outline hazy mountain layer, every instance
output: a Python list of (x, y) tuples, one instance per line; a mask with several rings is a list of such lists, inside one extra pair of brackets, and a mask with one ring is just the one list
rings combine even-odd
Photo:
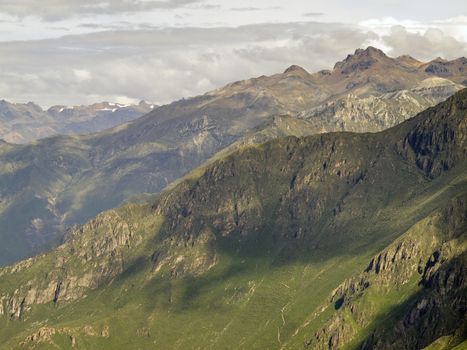
[(43, 138), (58, 135), (81, 134), (88, 134), (104, 130), (135, 119), (151, 111), (155, 105), (150, 105), (143, 101), (136, 105), (126, 105), (104, 102), (86, 106), (54, 106), (45, 111), (39, 106), (31, 102), (26, 104), (14, 103), (10, 103), (3, 100), (0, 103), (0, 138), (11, 143), (28, 143)]
[(178, 184), (163, 192), (152, 205), (129, 205), (103, 213), (70, 233), (68, 241), (53, 251), (0, 270), (0, 342), (4, 348), (143, 348), (156, 347), (166, 349), (279, 349), (396, 348), (421, 349), (428, 345), (454, 347), (466, 340), (465, 297), (467, 209), (467, 90), (463, 90), (446, 101), (391, 129), (376, 134), (332, 133), (299, 138), (289, 137), (243, 148), (191, 174)]
[(262, 142), (277, 136), (293, 135), (302, 136), (325, 131), (375, 131), (390, 127), (445, 98), (461, 87), (453, 81), (462, 80), (467, 73), (459, 65), (466, 60), (439, 63), (451, 67), (438, 78), (433, 77), (438, 73), (407, 63), (406, 59), (388, 57), (376, 49), (360, 50), (335, 66), (334, 70), (310, 74), (300, 67), (292, 66), (281, 74), (238, 82), (200, 96), (163, 106), (128, 124), (90, 136), (49, 138), (30, 145), (17, 146), (2, 144), (0, 148), (0, 263), (11, 262), (30, 255), (61, 239), (67, 227), (84, 222), (101, 211), (115, 206), (137, 193), (157, 193), (168, 184), (195, 168), (220, 151), (230, 151), (245, 144)]

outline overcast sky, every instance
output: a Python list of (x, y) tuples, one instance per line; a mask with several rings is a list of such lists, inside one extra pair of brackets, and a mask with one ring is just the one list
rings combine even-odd
[(371, 45), (379, 47), (392, 57), (407, 53), (421, 60), (429, 60), (439, 56), (450, 59), (467, 55), (467, 7), (464, 0), (410, 0), (324, 0), (257, 0), (253, 1), (191, 0), (0, 0), (0, 98), (15, 102), (33, 101), (45, 107), (56, 104), (72, 105), (90, 103), (105, 100), (124, 103), (144, 100), (160, 104), (206, 92), (230, 82), (255, 76), (280, 72), (292, 64), (299, 64), (311, 72), (332, 66), (357, 48)]

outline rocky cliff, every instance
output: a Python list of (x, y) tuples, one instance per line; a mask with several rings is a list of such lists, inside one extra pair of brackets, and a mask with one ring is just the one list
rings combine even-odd
[[(202, 95), (156, 108), (146, 115), (132, 122), (89, 136), (48, 138), (29, 145), (12, 145), (0, 148), (0, 264), (28, 257), (60, 242), (67, 228), (75, 224), (83, 223), (101, 211), (114, 207), (136, 194), (157, 192), (222, 151), (227, 153), (243, 145), (264, 142), (278, 136), (302, 136), (331, 131), (378, 131), (395, 125), (427, 107), (439, 102), (462, 87), (459, 83), (466, 79), (462, 60), (440, 63), (449, 73), (429, 70), (409, 60), (389, 57), (379, 50), (370, 47), (365, 50), (358, 50), (331, 70), (310, 74), (300, 67), (292, 66), (283, 73), (240, 81)], [(63, 106), (54, 107), (47, 112), (65, 126), (77, 119), (86, 124), (113, 117), (132, 108), (106, 103), (88, 107), (70, 108)], [(38, 120), (39, 107), (31, 104), (25, 111), (34, 110), (29, 119)], [(75, 124), (75, 132), (88, 132)], [(141, 104), (137, 110), (150, 108), (148, 104)], [(90, 112), (97, 113), (95, 118), (88, 118)]]
[[(372, 134), (333, 133), (300, 138), (288, 137), (246, 147), (214, 161), (162, 193), (149, 205), (130, 204), (101, 214), (84, 226), (78, 226), (69, 233), (67, 241), (55, 250), (0, 270), (1, 317), (0, 340), (4, 348), (38, 347), (85, 348), (125, 346), (131, 348), (158, 346), (165, 348), (284, 348), (390, 347), (395, 342), (403, 347), (421, 348), (442, 337), (448, 337), (453, 346), (463, 340), (464, 294), (466, 202), (465, 155), (467, 144), (464, 136), (466, 91), (461, 91), (445, 102), (389, 130)], [(419, 153), (435, 164), (449, 160), (447, 167), (432, 167), (436, 172), (427, 172), (417, 159)], [(423, 140), (434, 140), (417, 147), (410, 143), (411, 134)]]

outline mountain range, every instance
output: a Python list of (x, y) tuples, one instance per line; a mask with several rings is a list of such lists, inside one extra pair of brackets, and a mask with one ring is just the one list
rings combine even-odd
[(29, 143), (39, 139), (57, 135), (82, 134), (93, 133), (107, 129), (135, 119), (151, 111), (155, 106), (142, 101), (136, 105), (128, 105), (106, 102), (92, 104), (87, 106), (83, 105), (79, 106), (53, 106), (46, 110), (31, 102), (25, 104), (17, 103), (12, 103), (2, 100), (0, 103), (0, 138), (7, 142), (14, 143)]
[(375, 48), (371, 47), (364, 50), (360, 49), (335, 65), (333, 69), (310, 74), (301, 67), (291, 66), (282, 73), (237, 82), (199, 96), (155, 108), (149, 113), (133, 121), (95, 134), (79, 136), (59, 136), (43, 139), (31, 144), (17, 145), (3, 142), (0, 147), (0, 263), (10, 263), (29, 256), (60, 243), (70, 227), (84, 222), (104, 210), (115, 207), (126, 200), (140, 200), (144, 193), (156, 193), (191, 170), (250, 144), (258, 144), (277, 137), (290, 135), (303, 136), (326, 132), (345, 131), (366, 132), (386, 129), (445, 99), (463, 87), (467, 78), (467, 59), (461, 58), (451, 61), (436, 59), (425, 64), (407, 56), (392, 58)]
[[(167, 349), (463, 349), (467, 344), (466, 300), (467, 168), (467, 89), (463, 89), (446, 100), (389, 129), (375, 133), (331, 132), (302, 137), (289, 136), (276, 138), (261, 144), (254, 141), (255, 130), (239, 145), (216, 156), (202, 166), (193, 170), (144, 204), (132, 203), (101, 213), (88, 222), (69, 231), (66, 242), (55, 249), (0, 270), (0, 348), (63, 349), (161, 348)], [(164, 107), (135, 122), (100, 136), (132, 144), (124, 135), (151, 120), (160, 128), (169, 111), (177, 110), (182, 122), (191, 121), (191, 100)], [(226, 123), (235, 115), (232, 109), (222, 124), (210, 124), (211, 119), (202, 117), (192, 130), (206, 129), (204, 140), (211, 138), (221, 144), (220, 125), (238, 126)], [(212, 99), (226, 92), (222, 90), (193, 100), (205, 107), (201, 116), (211, 112)], [(266, 125), (272, 130), (280, 130), (289, 117), (278, 117)], [(140, 139), (149, 141), (156, 128), (138, 134)], [(57, 138), (65, 147), (73, 139)], [(299, 124), (305, 119), (290, 118)]]

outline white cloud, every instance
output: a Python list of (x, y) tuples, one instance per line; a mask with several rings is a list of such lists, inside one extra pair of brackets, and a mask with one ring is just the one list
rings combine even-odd
[[(462, 15), (463, 1), (454, 0), (447, 6), (440, 6), (433, 0), (394, 0), (382, 2), (371, 0), (338, 0), (325, 2), (316, 0), (291, 0), (284, 4), (283, 0), (256, 0), (253, 7), (251, 0), (237, 0), (233, 3), (222, 0), (29, 0), (1, 0), (0, 8), (0, 97), (16, 101), (33, 100), (43, 105), (89, 103), (104, 99), (125, 102), (141, 99), (162, 103), (202, 93), (232, 81), (281, 71), (291, 64), (300, 64), (310, 71), (332, 67), (334, 63), (360, 47), (371, 45), (379, 47), (392, 55), (409, 54), (417, 58), (426, 60), (439, 56), (450, 58), (466, 55), (467, 29), (467, 17)], [(310, 22), (311, 18), (320, 22)]]
[(80, 83), (91, 80), (92, 79), (92, 75), (88, 70), (82, 69), (73, 69), (73, 72), (75, 76), (78, 83)]
[(398, 20), (394, 18), (388, 17), (377, 19), (371, 19), (360, 22), (359, 26), (364, 29), (377, 33), (379, 37), (368, 43), (383, 49), (395, 56), (408, 53), (421, 60), (429, 60), (437, 56), (452, 59), (460, 56), (467, 55), (467, 16), (460, 16), (453, 18), (423, 22), (408, 20)]
[(31, 0), (3, 0), (0, 4), (0, 12), (20, 17), (36, 16), (51, 21), (55, 21), (60, 20), (66, 17), (71, 17), (84, 14), (109, 14), (120, 13), (141, 12), (156, 9), (171, 9), (180, 8), (201, 1), (199, 0), (110, 0), (105, 1), (87, 0), (47, 0), (43, 1)]
[(335, 62), (342, 59), (357, 48), (376, 43), (380, 47), (386, 48), (391, 55), (409, 54), (422, 59), (429, 59), (438, 56), (454, 58), (465, 54), (466, 44), (447, 35), (439, 29), (427, 29), (423, 32), (417, 32), (397, 24), (378, 34), (366, 27), (354, 25), (309, 22), (305, 23), (262, 24), (229, 28), (176, 28), (120, 31), (111, 31), (37, 41), (0, 43), (0, 97), (15, 101), (34, 101), (43, 105), (91, 103), (101, 100), (110, 100), (122, 103), (142, 99), (158, 103), (165, 103), (184, 97), (200, 94), (230, 82), (264, 74), (273, 74), (281, 71), (291, 64), (298, 64), (311, 71), (332, 67)]
[(405, 28), (408, 33), (417, 33), (423, 35), (429, 29), (440, 29), (444, 34), (452, 37), (459, 41), (467, 42), (467, 16), (458, 16), (450, 18), (433, 20), (424, 22), (406, 19), (404, 20), (400, 20), (393, 17), (387, 17), (367, 19), (358, 23), (362, 28), (366, 28), (379, 34), (380, 35), (387, 35), (394, 26), (401, 26)]
[(399, 26), (392, 26), (387, 36), (386, 35), (381, 38), (390, 48), (390, 53), (396, 56), (404, 54), (408, 52), (413, 52), (415, 57), (422, 60), (429, 60), (439, 56), (444, 58), (451, 59), (467, 55), (467, 46), (465, 42), (459, 41), (452, 37), (447, 35), (439, 28), (427, 28), (422, 34), (418, 33), (410, 33), (405, 27)]

